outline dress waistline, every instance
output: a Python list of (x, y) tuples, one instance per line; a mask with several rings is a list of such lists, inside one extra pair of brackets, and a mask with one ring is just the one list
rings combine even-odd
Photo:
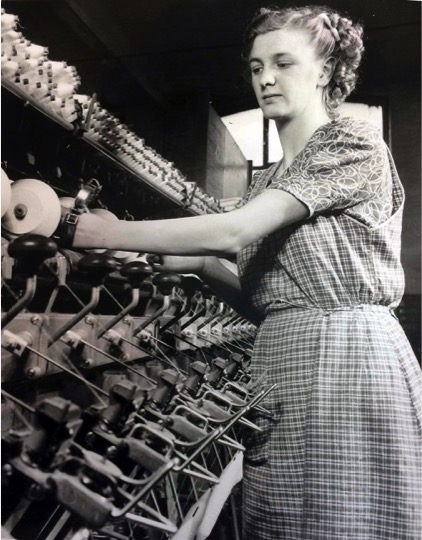
[(387, 306), (378, 304), (361, 304), (340, 306), (333, 308), (326, 308), (318, 306), (308, 306), (293, 304), (285, 302), (273, 305), (268, 308), (267, 315), (285, 311), (309, 311), (318, 312), (324, 315), (329, 315), (333, 313), (340, 312), (365, 311), (380, 311), (386, 313), (388, 313), (397, 319), (393, 309)]

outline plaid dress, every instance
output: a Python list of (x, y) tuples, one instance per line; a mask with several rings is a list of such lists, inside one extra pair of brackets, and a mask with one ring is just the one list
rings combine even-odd
[(288, 191), (309, 208), (309, 218), (279, 230), (243, 250), (238, 258), (239, 274), (244, 292), (265, 318), (259, 329), (254, 350), (253, 375), (257, 384), (279, 383), (263, 404), (271, 413), (271, 417), (255, 413), (254, 421), (261, 426), (263, 432), (245, 434), (246, 446), (243, 489), (244, 540), (420, 540), (422, 536), (422, 432), (421, 370), (393, 310), (402, 297), (404, 282), (400, 259), (400, 239), (404, 193), (390, 154), (377, 129), (364, 122), (348, 118), (334, 121), (318, 129), (288, 169), (280, 175), (278, 164), (255, 176), (247, 196), (249, 200), (268, 188)]

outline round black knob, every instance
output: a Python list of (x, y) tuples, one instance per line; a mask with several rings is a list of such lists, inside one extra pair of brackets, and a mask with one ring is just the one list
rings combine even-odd
[(144, 280), (148, 277), (153, 274), (153, 270), (151, 266), (143, 261), (139, 261), (135, 260), (125, 264), (120, 270), (121, 275), (126, 278), (127, 278), (130, 284), (134, 288), (139, 288)]
[(213, 292), (211, 288), (206, 283), (202, 283), (201, 290), (202, 294), (204, 297), (205, 298), (210, 298), (213, 294)]
[(102, 283), (107, 275), (115, 270), (118, 265), (117, 261), (111, 256), (104, 254), (91, 253), (81, 258), (78, 263), (78, 270), (87, 274), (92, 284), (96, 286)]
[(163, 261), (162, 262), (162, 258), (160, 255), (152, 254), (148, 254), (146, 258), (148, 264), (154, 267), (154, 265), (161, 265)]
[(184, 292), (187, 297), (191, 297), (194, 296), (195, 292), (201, 289), (202, 283), (200, 279), (194, 276), (182, 276), (181, 281), (181, 285), (180, 285)]
[(28, 233), (13, 240), (8, 246), (8, 254), (19, 261), (19, 265), (24, 272), (32, 275), (36, 273), (39, 267), (46, 259), (54, 257), (56, 255), (58, 248), (57, 243), (52, 239), (38, 234)]
[(163, 272), (154, 276), (152, 281), (162, 295), (166, 296), (171, 294), (174, 287), (179, 286), (181, 282), (181, 277), (177, 274), (170, 272)]

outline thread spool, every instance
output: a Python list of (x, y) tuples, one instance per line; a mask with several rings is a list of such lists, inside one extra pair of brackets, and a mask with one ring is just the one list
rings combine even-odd
[(40, 58), (45, 57), (45, 59), (48, 55), (48, 48), (43, 46), (34, 44), (30, 44), (27, 48), (26, 51), (28, 55), (28, 58)]
[(20, 235), (28, 233), (33, 233), (48, 237), (52, 235), (59, 225), (61, 213), (60, 201), (53, 189), (44, 182), (36, 179), (23, 179), (13, 182), (11, 189), (11, 200), (8, 208), (3, 217), (3, 228), (9, 233), (13, 235)]
[(67, 62), (63, 61), (52, 61), (50, 60), (46, 62), (47, 69), (52, 72), (54, 76), (58, 75), (60, 73), (68, 67)]
[(29, 59), (33, 58), (38, 59), (42, 58), (46, 58), (48, 54), (48, 48), (33, 44), (31, 44), (26, 47), (19, 47), (19, 51), (15, 46), (11, 46), (13, 50), (11, 55), (12, 59), (19, 61), (17, 62), (22, 62)]
[(77, 115), (76, 110), (76, 106), (75, 101), (73, 97), (68, 97), (70, 98), (65, 99), (61, 110), (60, 113), (64, 119), (65, 119), (69, 122), (71, 122), (75, 120)]
[(40, 97), (39, 100), (55, 113), (59, 115), (61, 114), (61, 109), (63, 106), (63, 101), (62, 99), (50, 94), (48, 94), (43, 97)]
[(37, 99), (41, 99), (46, 97), (46, 96), (50, 95), (50, 84), (46, 82), (38, 82), (32, 83), (32, 81), (27, 82), (26, 78), (23, 82), (23, 86), (25, 90), (32, 96)]
[(19, 66), (18, 62), (11, 60), (7, 59), (2, 64), (1, 70), (2, 74), (2, 75), (11, 80), (14, 80), (15, 78), (19, 73)]
[(27, 76), (36, 70), (41, 68), (42, 70), (44, 67), (44, 62), (42, 58), (36, 59), (38, 58), (31, 58), (24, 60), (19, 64), (20, 68), (20, 71), (21, 75), (27, 75)]
[(2, 33), (7, 32), (7, 31), (16, 29), (18, 22), (18, 16), (11, 14), (5, 13), (5, 12), (1, 14), (1, 29)]
[(32, 44), (30, 41), (23, 37), (13, 41), (13, 46), (12, 46), (17, 55), (24, 54), (26, 54), (28, 49)]
[[(3, 46), (17, 42), (22, 39), (24, 39), (23, 36), (22, 32), (19, 32), (12, 28), (9, 29), (5, 31), (4, 32), (2, 27), (2, 42)], [(2, 17), (2, 21), (3, 23), (3, 19)]]
[(91, 101), (92, 97), (87, 95), (81, 94), (75, 94), (74, 96), (75, 100), (76, 100), (82, 105)]
[(11, 200), (11, 182), (6, 172), (1, 168), (1, 217), (3, 217), (9, 207)]
[(54, 83), (52, 88), (51, 91), (52, 95), (53, 95), (60, 98), (67, 98), (73, 95), (74, 91), (74, 87), (72, 84), (64, 82), (60, 82), (58, 83)]

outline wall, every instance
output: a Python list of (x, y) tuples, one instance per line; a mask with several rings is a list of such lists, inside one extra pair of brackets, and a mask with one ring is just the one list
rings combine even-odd
[(390, 89), (391, 148), (398, 171), (405, 190), (406, 197), (404, 211), (402, 243), (402, 261), (405, 269), (406, 279), (406, 294), (421, 294), (421, 125), (420, 90), (417, 85), (403, 84), (394, 84)]
[(245, 195), (248, 184), (248, 172), (249, 166), (247, 161), (231, 134), (224, 123), (213, 108), (210, 105), (208, 119), (208, 133), (206, 183), (205, 188), (208, 193), (220, 199), (235, 197), (241, 197)]
[(402, 302), (397, 311), (398, 316), (408, 337), (417, 357), (421, 361), (421, 120), (420, 87), (415, 80), (390, 85), (389, 92), (391, 132), (391, 148), (398, 172), (405, 190), (405, 200), (403, 222), (402, 245), (402, 261), (406, 278), (405, 292)]

